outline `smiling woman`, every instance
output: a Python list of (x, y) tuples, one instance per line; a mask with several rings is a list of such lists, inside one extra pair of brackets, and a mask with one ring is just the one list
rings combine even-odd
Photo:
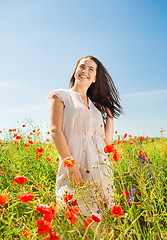
[[(63, 201), (65, 195), (72, 191), (76, 197), (81, 212), (89, 216), (91, 212), (98, 211), (109, 204), (109, 208), (114, 205), (113, 194), (113, 185), (111, 177), (112, 173), (111, 168), (107, 169), (106, 165), (110, 166), (109, 160), (104, 153), (104, 146), (112, 143), (113, 127), (113, 117), (119, 116), (122, 112), (119, 100), (119, 95), (111, 78), (107, 71), (99, 60), (91, 56), (87, 56), (78, 61), (70, 81), (71, 88), (66, 90), (64, 89), (59, 89), (51, 92), (47, 97), (51, 107), (50, 112), (50, 119), (51, 135), (58, 151), (60, 155), (59, 166), (56, 183), (56, 196), (57, 200)], [(66, 158), (76, 161), (70, 168), (64, 164), (64, 159), (68, 159)], [(92, 198), (96, 199), (95, 203), (92, 203)]]

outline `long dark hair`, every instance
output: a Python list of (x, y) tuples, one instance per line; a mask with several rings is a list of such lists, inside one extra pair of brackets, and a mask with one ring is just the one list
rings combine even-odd
[[(111, 77), (106, 69), (100, 61), (96, 58), (92, 56), (87, 56), (80, 59), (79, 59), (77, 63), (71, 78), (70, 81), (70, 86), (73, 87), (75, 82), (75, 73), (80, 61), (83, 59), (88, 58), (92, 60), (97, 64), (96, 77), (96, 82), (91, 84), (87, 91), (87, 95), (98, 109), (99, 109), (105, 118), (106, 114), (109, 117), (113, 117), (118, 118), (123, 112), (123, 110), (120, 103), (120, 98), (117, 90)], [(108, 113), (107, 108), (111, 111), (112, 116)]]

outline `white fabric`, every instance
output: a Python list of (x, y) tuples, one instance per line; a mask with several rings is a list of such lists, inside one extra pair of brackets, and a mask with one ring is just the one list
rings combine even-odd
[[(109, 159), (104, 153), (105, 142), (104, 141), (104, 125), (102, 116), (100, 112), (94, 105), (90, 99), (88, 99), (88, 103), (89, 107), (84, 104), (81, 97), (79, 93), (76, 92), (71, 89), (66, 90), (64, 89), (59, 89), (51, 92), (48, 96), (48, 101), (49, 103), (54, 95), (58, 96), (59, 100), (64, 102), (63, 127), (63, 132), (65, 137), (72, 156), (77, 164), (84, 180), (88, 183), (89, 187), (84, 190), (80, 191), (80, 194), (72, 187), (67, 178), (66, 169), (64, 166), (63, 161), (61, 157), (59, 159), (59, 167), (57, 175), (56, 186), (56, 196), (57, 200), (63, 200), (63, 195), (67, 192), (72, 192), (79, 198), (78, 202), (80, 206), (85, 204), (85, 200), (80, 197), (87, 194), (86, 202), (90, 201), (90, 202), (94, 199), (94, 195), (98, 194), (98, 186), (100, 191), (97, 197), (100, 198), (107, 198), (110, 206), (114, 204), (113, 201), (112, 173), (111, 168), (105, 166), (106, 164), (110, 167)], [(94, 206), (90, 203), (90, 210), (93, 212), (98, 210), (98, 209), (95, 203)], [(84, 208), (80, 208), (81, 211), (84, 212)], [(93, 182), (96, 181), (96, 184)]]

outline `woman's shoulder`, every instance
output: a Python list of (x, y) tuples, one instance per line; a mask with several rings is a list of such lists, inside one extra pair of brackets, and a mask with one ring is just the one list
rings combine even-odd
[(61, 101), (65, 102), (65, 101), (68, 96), (69, 89), (60, 89), (62, 88), (53, 90), (49, 93), (47, 99), (49, 103), (51, 99), (53, 99), (54, 96), (57, 96)]

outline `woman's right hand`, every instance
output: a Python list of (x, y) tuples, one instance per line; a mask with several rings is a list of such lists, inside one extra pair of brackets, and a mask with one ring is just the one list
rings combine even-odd
[(83, 186), (84, 182), (83, 181), (82, 176), (77, 165), (75, 165), (71, 168), (67, 167), (67, 174), (68, 178), (72, 185), (74, 184), (74, 186)]

